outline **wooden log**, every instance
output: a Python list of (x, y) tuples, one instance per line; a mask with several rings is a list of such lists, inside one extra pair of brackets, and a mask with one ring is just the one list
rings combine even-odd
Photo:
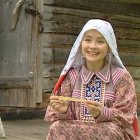
[(28, 76), (1, 76), (0, 79), (0, 89), (4, 89), (8, 88), (6, 89), (13, 88), (33, 88), (33, 82), (30, 80), (34, 77), (30, 76), (32, 77)]
[[(44, 14), (44, 18), (43, 22), (44, 26), (44, 32), (52, 32), (52, 31), (48, 29), (55, 29), (57, 30), (58, 27), (58, 29), (60, 28), (62, 33), (68, 33), (64, 30), (70, 29), (68, 30), (69, 34), (73, 34), (73, 30), (75, 30), (76, 34), (80, 32), (79, 31), (83, 26), (89, 19), (94, 18), (106, 19), (108, 16), (109, 18), (108, 14), (101, 13), (97, 12), (89, 11), (85, 11), (77, 9), (61, 8), (60, 7), (44, 6), (45, 11)], [(77, 21), (78, 19), (78, 23)], [(72, 25), (72, 29), (71, 27)], [(58, 31), (59, 32), (59, 29)]]
[(27, 81), (33, 78), (32, 72), (31, 75), (27, 76), (0, 76), (0, 81)]
[(130, 73), (134, 79), (140, 79), (140, 67), (127, 67), (127, 69)]
[[(63, 47), (67, 48), (71, 48), (77, 36), (73, 35), (65, 34), (59, 34), (55, 33), (57, 34), (51, 33), (43, 33), (42, 36), (42, 44), (43, 48), (63, 48)], [(136, 52), (136, 53), (140, 52), (140, 48), (139, 47), (140, 41), (135, 40), (119, 39), (118, 41), (117, 39), (118, 49), (119, 51), (128, 52)]]
[(137, 94), (137, 107), (140, 108), (140, 93), (138, 94), (137, 92), (136, 96)]
[(0, 82), (0, 89), (5, 89), (16, 88), (20, 88), (18, 89), (23, 88), (28, 88), (26, 89), (30, 88), (33, 88), (33, 86), (31, 82), (26, 82), (28, 81), (23, 82), (25, 81), (21, 82), (17, 81), (16, 82), (10, 81), (12, 82)]
[(62, 7), (64, 8), (60, 7), (58, 7), (46, 5), (44, 7), (44, 15), (43, 20), (46, 21), (56, 20), (57, 21), (63, 21), (65, 22), (70, 21), (68, 22), (72, 21), (77, 22), (78, 19), (80, 23), (80, 19), (83, 18), (83, 19), (86, 18), (105, 18), (113, 15), (111, 14), (104, 13), (93, 11), (93, 10), (91, 11), (87, 10), (73, 9)]
[(64, 66), (64, 64), (43, 64), (43, 74), (42, 74), (44, 78), (50, 78), (57, 77), (55, 78), (59, 77), (60, 73), (61, 73), (62, 69)]
[(136, 29), (140, 29), (140, 20), (139, 16), (137, 17), (138, 16), (133, 16), (119, 15), (111, 15), (108, 19), (111, 23), (113, 27), (118, 27), (129, 28)]
[[(131, 0), (125, 1), (127, 0), (123, 1), (119, 0), (120, 1), (114, 0), (116, 1), (112, 0), (107, 0), (109, 1), (101, 0), (74, 0), (76, 1), (70, 0), (65, 1), (63, 0), (45, 0), (44, 3), (44, 5), (51, 5), (61, 7), (65, 7), (75, 9), (87, 10), (92, 11), (94, 11), (92, 10), (96, 11), (104, 13), (104, 12), (108, 13), (117, 14), (122, 14), (123, 12), (123, 15), (139, 15), (140, 13), (140, 7), (139, 9), (140, 2), (138, 0), (134, 2), (130, 1)], [(128, 11), (131, 9), (131, 12)]]
[(43, 53), (43, 63), (53, 63), (54, 62), (53, 55), (53, 48), (44, 48), (42, 49)]
[(67, 59), (69, 55), (70, 49), (65, 48), (61, 49), (63, 48), (55, 48), (54, 51), (54, 62), (57, 63), (63, 62), (65, 64)]
[[(70, 49), (66, 48), (61, 49), (63, 48), (52, 48), (54, 49), (50, 48), (46, 48), (45, 50), (44, 48), (44, 52), (43, 55), (44, 53), (43, 58), (43, 63), (65, 63), (68, 57)], [(52, 50), (50, 54), (48, 50)]]
[(51, 33), (55, 33), (68, 34), (77, 35), (80, 31), (83, 26), (84, 26), (85, 22), (86, 21), (80, 22), (75, 22), (77, 23), (72, 22), (70, 23), (69, 21), (69, 23), (61, 21), (48, 21), (44, 23), (44, 32)]
[(135, 80), (134, 78), (134, 81), (136, 89), (136, 93), (139, 94), (140, 94), (140, 78), (139, 80)]
[[(74, 22), (73, 20), (71, 21), (64, 22), (63, 20), (59, 21), (55, 20), (55, 19), (50, 21), (46, 21), (44, 24), (44, 32), (51, 33), (67, 34), (78, 35), (80, 31), (88, 19), (80, 19), (79, 17), (79, 21), (81, 22)], [(115, 28), (114, 26), (114, 29), (115, 33), (118, 39), (124, 39), (139, 40), (140, 38), (140, 33), (139, 35), (140, 29), (140, 24), (136, 26), (139, 28), (128, 28), (127, 26), (125, 27), (119, 27)], [(70, 16), (66, 17), (69, 18), (69, 17)]]
[(7, 89), (9, 90), (5, 89), (7, 90), (3, 89), (0, 89), (1, 97), (2, 97), (4, 98), (0, 98), (0, 106), (5, 106), (20, 107), (34, 107), (35, 105), (34, 99), (32, 95), (33, 94), (28, 94), (32, 92), (32, 89), (22, 88), (18, 89), (20, 88), (16, 88), (14, 89)]
[(76, 38), (76, 36), (67, 34), (61, 34), (55, 33), (57, 34), (51, 33), (43, 33), (42, 35), (42, 39), (41, 43), (43, 48), (45, 49), (46, 48), (65, 48), (63, 47), (67, 48), (71, 48), (73, 43), (74, 43), (74, 42)]
[[(108, 2), (113, 3), (124, 3), (129, 4), (127, 3), (134, 4), (140, 4), (140, 1), (138, 0), (132, 0), (134, 1), (130, 0), (108, 0)], [(45, 0), (44, 1), (44, 5), (49, 4), (53, 4), (56, 3), (54, 2), (58, 0)], [(78, 0), (77, 1), (78, 5), (80, 2), (84, 2), (86, 1)], [(96, 1), (100, 2), (102, 1), (100, 0), (91, 0), (92, 3), (92, 1), (95, 2)], [(71, 1), (73, 0), (68, 0), (69, 4), (70, 2), (74, 3), (76, 2)], [(107, 1), (103, 1), (101, 2), (106, 2)], [(60, 0), (57, 1), (61, 2)]]
[(140, 41), (138, 40), (139, 41), (135, 40), (127, 40), (119, 39), (118, 41), (117, 39), (118, 49), (119, 51), (126, 52), (140, 53), (140, 46), (139, 48)]
[(128, 53), (124, 52), (120, 52), (120, 56), (124, 64), (124, 65), (128, 67), (128, 66), (135, 67), (140, 67), (140, 54), (132, 53), (130, 53), (126, 52)]
[(43, 78), (43, 92), (51, 92), (54, 87), (55, 83), (57, 82), (58, 78)]
[(114, 27), (114, 31), (116, 36), (119, 41), (119, 39), (130, 40), (134, 40), (139, 41), (140, 39), (140, 23), (139, 25), (139, 29), (130, 28), (124, 27), (126, 28), (119, 28), (121, 27), (115, 28)]

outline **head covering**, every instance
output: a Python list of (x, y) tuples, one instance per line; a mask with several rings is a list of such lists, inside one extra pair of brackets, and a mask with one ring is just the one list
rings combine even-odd
[(106, 40), (109, 46), (111, 51), (110, 50), (109, 57), (109, 62), (115, 65), (116, 65), (121, 68), (125, 68), (118, 54), (117, 47), (116, 38), (112, 27), (110, 23), (106, 21), (99, 19), (91, 19), (86, 23), (81, 31), (73, 45), (70, 53), (66, 64), (63, 69), (57, 82), (53, 90), (54, 94), (57, 93), (58, 90), (61, 84), (64, 79), (64, 78), (68, 71), (71, 67), (76, 67), (82, 65), (83, 61), (82, 56), (82, 54), (79, 48), (83, 37), (84, 33), (89, 30), (94, 29), (101, 33)]

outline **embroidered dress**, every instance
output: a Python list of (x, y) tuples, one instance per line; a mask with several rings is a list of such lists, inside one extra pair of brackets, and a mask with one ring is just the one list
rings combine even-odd
[(68, 73), (61, 87), (61, 92), (60, 90), (59, 95), (76, 97), (77, 98), (85, 98), (97, 101), (103, 103), (104, 105), (100, 115), (94, 119), (87, 110), (83, 103), (77, 102), (69, 102), (69, 107), (67, 113), (63, 114), (56, 112), (49, 106), (46, 113), (45, 120), (51, 122), (53, 122), (49, 130), (47, 140), (120, 140), (137, 140), (132, 125), (133, 119), (135, 115), (136, 109), (136, 98), (133, 81), (130, 75), (126, 70), (112, 66), (106, 65), (101, 71), (95, 74), (88, 71), (86, 69), (83, 65), (79, 72), (79, 68), (72, 68)]
[[(82, 84), (81, 93), (81, 98), (84, 99), (95, 101), (99, 102), (103, 104), (104, 104), (104, 100), (105, 84), (96, 76), (94, 76), (89, 82), (89, 83), (85, 85), (86, 84)], [(87, 108), (83, 102), (81, 104), (80, 116), (80, 120), (83, 120), (85, 122), (91, 122), (95, 120), (90, 113), (89, 113)]]

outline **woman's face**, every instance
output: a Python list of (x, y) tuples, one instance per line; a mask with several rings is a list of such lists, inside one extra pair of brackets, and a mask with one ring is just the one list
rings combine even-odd
[(109, 49), (108, 45), (105, 39), (102, 35), (102, 34), (97, 31), (92, 29), (93, 30), (89, 30), (86, 32), (85, 33), (82, 40), (81, 45), (82, 53), (86, 61), (86, 64), (95, 65), (100, 65), (104, 64), (105, 57)]

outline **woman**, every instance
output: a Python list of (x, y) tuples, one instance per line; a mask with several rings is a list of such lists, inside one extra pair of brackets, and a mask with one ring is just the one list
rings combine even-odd
[[(124, 66), (118, 54), (117, 49), (117, 45), (115, 35), (112, 27), (109, 22), (98, 19), (92, 19), (87, 22), (80, 33), (75, 42), (70, 53), (68, 60), (53, 91), (54, 95), (50, 96), (50, 103), (47, 109), (45, 117), (46, 121), (52, 122), (48, 133), (47, 140), (137, 140), (136, 134), (137, 130), (134, 131), (133, 127), (133, 123), (135, 119), (137, 106), (135, 89), (133, 80), (131, 76)], [(69, 99), (64, 98), (63, 96), (70, 97), (74, 97)], [(77, 100), (78, 97), (81, 100)]]

